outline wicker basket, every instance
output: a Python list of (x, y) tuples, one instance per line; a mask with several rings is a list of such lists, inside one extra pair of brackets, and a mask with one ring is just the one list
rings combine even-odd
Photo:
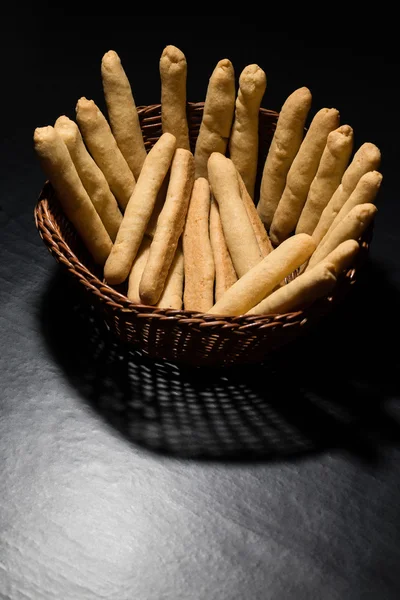
[[(194, 366), (223, 366), (261, 362), (272, 352), (293, 340), (313, 326), (341, 300), (355, 281), (356, 273), (367, 253), (372, 234), (372, 226), (362, 239), (362, 249), (355, 264), (340, 278), (331, 297), (319, 300), (306, 310), (281, 315), (227, 317), (223, 319), (210, 315), (182, 310), (161, 309), (149, 306), (137, 305), (128, 300), (124, 285), (114, 288), (105, 283), (101, 270), (95, 265), (73, 227), (63, 213), (50, 183), (46, 181), (34, 210), (35, 222), (40, 235), (49, 251), (74, 279), (86, 288), (88, 300), (95, 309), (97, 314), (121, 342), (131, 344), (151, 357)], [(147, 151), (151, 148), (161, 134), (161, 117), (160, 104), (137, 108)], [(264, 163), (277, 121), (278, 113), (262, 108), (260, 112), (259, 166)], [(188, 118), (191, 144), (193, 151), (199, 128), (203, 110), (203, 103), (188, 103)], [(259, 168), (258, 179), (258, 190), (261, 176)]]

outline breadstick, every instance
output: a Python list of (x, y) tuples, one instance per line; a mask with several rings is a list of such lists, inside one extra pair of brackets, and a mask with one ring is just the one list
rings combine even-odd
[(162, 308), (181, 309), (183, 304), (184, 267), (184, 257), (181, 243), (178, 244), (165, 284), (164, 289), (156, 306)]
[(309, 271), (300, 275), (287, 284), (274, 291), (258, 304), (249, 310), (246, 314), (250, 315), (273, 314), (283, 314), (304, 309), (318, 299), (328, 295), (333, 289), (337, 280), (334, 266), (326, 261), (319, 264)]
[(254, 199), (254, 193), (257, 169), (259, 136), (258, 128), (259, 122), (259, 111), (267, 84), (266, 73), (256, 64), (250, 64), (244, 68), (239, 77), (239, 87), (235, 105), (235, 111), (229, 143), (229, 155), (243, 179), (246, 188), (251, 198)]
[(240, 194), (248, 216), (254, 231), (262, 257), (264, 257), (271, 252), (273, 248), (264, 225), (260, 218), (253, 200), (250, 195), (239, 172), (237, 174), (239, 182)]
[(203, 177), (207, 178), (207, 165), (208, 159), (212, 152), (218, 152), (225, 154), (227, 147), (233, 119), (235, 106), (235, 77), (233, 65), (228, 59), (222, 59), (217, 64), (209, 80), (204, 104), (203, 115), (195, 147), (194, 155), (195, 161), (195, 177)]
[(146, 230), (159, 191), (163, 181), (170, 167), (176, 145), (176, 139), (172, 134), (166, 133), (159, 138), (147, 155), (138, 180), (127, 207), (114, 244), (104, 268), (104, 277), (110, 285), (120, 284), (127, 279)]
[(232, 262), (226, 242), (219, 213), (218, 205), (211, 195), (210, 220), (210, 240), (213, 254), (215, 269), (215, 286), (214, 293), (216, 302), (237, 280), (237, 275)]
[(370, 171), (363, 175), (358, 182), (355, 188), (346, 201), (333, 221), (330, 227), (324, 237), (329, 234), (354, 206), (365, 203), (374, 203), (382, 181), (383, 177), (381, 173), (377, 171)]
[(137, 109), (129, 80), (122, 66), (120, 58), (116, 52), (112, 50), (105, 53), (101, 62), (101, 73), (104, 95), (111, 129), (119, 148), (134, 176), (136, 181), (139, 176), (142, 166), (147, 154), (145, 147)]
[(94, 102), (83, 97), (78, 100), (76, 108), (76, 116), (81, 133), (85, 143), (94, 160), (102, 171), (122, 211), (124, 210), (135, 187), (135, 179), (128, 165), (119, 148), (106, 119)]
[(159, 66), (161, 85), (161, 107), (162, 131), (171, 133), (177, 138), (177, 147), (184, 148), (190, 151), (189, 134), (186, 109), (187, 108), (186, 97), (187, 63), (184, 53), (178, 48), (172, 45), (169, 45), (164, 48), (159, 62)]
[(53, 187), (67, 217), (75, 228), (95, 261), (100, 265), (104, 264), (111, 250), (112, 242), (81, 181), (65, 144), (55, 129), (51, 126), (36, 128), (34, 132), (34, 149), (40, 161), (42, 168)]
[(337, 278), (340, 275), (353, 264), (355, 258), (359, 251), (360, 247), (359, 243), (353, 239), (349, 239), (342, 242), (324, 258), (323, 263), (329, 263), (334, 266)]
[(348, 214), (343, 219), (324, 239), (319, 245), (311, 257), (305, 271), (309, 270), (319, 262), (321, 261), (341, 243), (349, 239), (358, 240), (362, 234), (373, 220), (377, 211), (376, 206), (371, 203), (365, 203), (354, 206)]
[(309, 258), (316, 247), (311, 236), (304, 234), (298, 234), (292, 236), (281, 244), (238, 280), (214, 305), (208, 313), (213, 314), (231, 316), (244, 314), (260, 302), (273, 290), (278, 286), (281, 281)]
[(318, 245), (328, 230), (337, 215), (355, 188), (361, 177), (367, 172), (379, 169), (381, 158), (380, 150), (373, 143), (364, 143), (355, 153), (351, 162), (344, 174), (341, 183), (336, 190), (322, 213), (317, 225), (312, 235), (317, 245)]
[(194, 183), (189, 204), (183, 236), (184, 274), (184, 310), (192, 310), (200, 312), (206, 312), (214, 305), (214, 289), (215, 269), (209, 231), (210, 201), (210, 187), (207, 179), (200, 177)]
[(127, 295), (128, 299), (137, 304), (141, 303), (139, 292), (139, 286), (141, 277), (147, 262), (151, 242), (151, 238), (145, 234), (144, 236), (130, 272), (128, 282), (128, 290)]
[(280, 111), (275, 130), (263, 169), (260, 190), (260, 196), (257, 208), (259, 215), (268, 231), (271, 225), (276, 208), (284, 190), (288, 171), (299, 149), (304, 137), (304, 128), (307, 116), (311, 107), (312, 97), (310, 90), (306, 87), (302, 87), (295, 90), (285, 101)]
[(79, 176), (112, 241), (115, 240), (119, 227), (122, 221), (122, 214), (114, 197), (102, 172), (90, 155), (85, 146), (77, 124), (66, 116), (60, 116), (55, 122), (54, 127), (66, 145)]
[(343, 125), (329, 133), (325, 147), (318, 168), (317, 172), (310, 186), (305, 204), (301, 213), (295, 232), (312, 234), (318, 222), (322, 212), (340, 183), (345, 170), (348, 164), (353, 148), (353, 129), (348, 125)]
[(276, 209), (272, 222), (270, 232), (270, 239), (275, 247), (289, 236), (295, 229), (302, 210), (305, 203), (310, 186), (317, 172), (318, 167), (329, 133), (339, 126), (339, 112), (335, 109), (323, 108), (317, 112), (312, 121), (297, 154), (292, 163), (288, 173), (285, 187), (281, 198)]
[(153, 305), (158, 302), (162, 292), (174, 257), (178, 242), (183, 230), (194, 180), (194, 157), (190, 151), (182, 148), (177, 148), (174, 155), (171, 166), (170, 179), (165, 203), (157, 221), (157, 226), (151, 246), (147, 263), (141, 279), (139, 289), (140, 297), (143, 303)]
[(169, 183), (169, 171), (163, 181), (157, 196), (154, 207), (147, 226), (146, 233), (149, 237), (153, 238), (156, 230), (158, 218), (164, 205)]
[(210, 156), (208, 162), (208, 177), (213, 195), (218, 204), (219, 212), (226, 241), (236, 273), (239, 278), (260, 261), (262, 257), (253, 228), (247, 215), (246, 209), (241, 198), (237, 171), (231, 159), (218, 152), (213, 152)]

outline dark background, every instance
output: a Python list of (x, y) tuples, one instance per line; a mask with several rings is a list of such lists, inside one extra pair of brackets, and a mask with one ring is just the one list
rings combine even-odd
[[(393, 37), (372, 44), (376, 30), (330, 31), (268, 32), (260, 18), (158, 15), (76, 16), (59, 14), (3, 16), (0, 35), (1, 53), (0, 350), (0, 598), (10, 600), (132, 600), (303, 600), (397, 600), (400, 595), (400, 509), (398, 339), (400, 278), (398, 176), (399, 113), (397, 90), (399, 58)], [(342, 122), (354, 127), (356, 148), (368, 140), (381, 148), (383, 180), (369, 261), (346, 303), (306, 338), (259, 366), (223, 371), (184, 369), (148, 360), (137, 352), (119, 348), (82, 302), (81, 293), (50, 256), (34, 227), (33, 212), (44, 178), (32, 149), (33, 128), (53, 123), (62, 113), (74, 118), (75, 101), (84, 94), (104, 108), (100, 74), (101, 56), (111, 48), (119, 53), (138, 106), (160, 102), (158, 60), (165, 45), (174, 44), (185, 53), (188, 64), (187, 98), (191, 101), (204, 100), (209, 76), (220, 58), (230, 58), (237, 74), (249, 63), (257, 62), (267, 73), (267, 87), (262, 106), (277, 110), (295, 88), (307, 85), (313, 94), (312, 113), (325, 106), (339, 108)]]

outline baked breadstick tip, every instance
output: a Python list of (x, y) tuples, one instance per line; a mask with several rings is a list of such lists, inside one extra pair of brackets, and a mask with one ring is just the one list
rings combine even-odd
[(239, 87), (235, 105), (234, 118), (229, 143), (229, 154), (243, 180), (250, 197), (254, 199), (254, 193), (258, 161), (259, 131), (258, 133), (260, 107), (267, 85), (266, 73), (256, 64), (250, 64), (244, 68), (239, 77)]
[(307, 260), (315, 249), (315, 245), (311, 237), (306, 234), (298, 234), (292, 236), (283, 242), (259, 263), (239, 279), (214, 305), (208, 313), (213, 314), (231, 316), (244, 314), (260, 302), (278, 286), (281, 281)]
[(119, 227), (122, 221), (122, 214), (103, 174), (87, 150), (84, 143), (77, 124), (66, 116), (62, 115), (56, 120), (54, 127), (66, 145), (78, 174), (82, 182), (112, 241), (115, 240)]
[(300, 275), (287, 284), (277, 289), (245, 314), (250, 315), (273, 314), (282, 314), (302, 310), (310, 305), (317, 300), (328, 295), (333, 289), (337, 281), (335, 269), (333, 265), (324, 261), (309, 271)]
[(176, 250), (179, 240), (183, 231), (194, 180), (194, 159), (191, 151), (181, 148), (176, 148), (172, 162), (168, 190), (164, 205), (157, 222), (157, 226), (151, 246), (148, 260), (140, 282), (139, 291), (142, 302), (146, 304), (154, 305), (158, 302), (163, 290)]
[(333, 221), (325, 236), (329, 234), (354, 206), (365, 203), (374, 203), (382, 182), (383, 178), (382, 174), (377, 171), (370, 171), (361, 177), (352, 193), (350, 195)]
[(237, 171), (231, 159), (218, 152), (213, 152), (210, 156), (208, 162), (208, 177), (213, 195), (218, 204), (219, 212), (226, 241), (235, 270), (239, 278), (243, 275), (262, 259), (261, 254), (254, 231), (241, 197)]
[(89, 100), (83, 97), (78, 100), (76, 107), (76, 118), (85, 143), (90, 153), (97, 164), (102, 171), (122, 211), (124, 210), (134, 189), (136, 183), (135, 178), (117, 144), (116, 140), (106, 119), (93, 100)]
[(209, 228), (210, 206), (210, 188), (208, 180), (204, 178), (197, 178), (194, 183), (189, 204), (183, 236), (183, 249), (185, 269), (184, 294), (184, 304), (185, 310), (191, 310), (201, 312), (206, 312), (214, 305), (214, 288), (215, 270), (213, 254), (210, 239)]
[(260, 190), (260, 197), (257, 206), (258, 213), (266, 228), (269, 231), (276, 209), (285, 187), (287, 174), (292, 163), (301, 145), (304, 135), (304, 128), (307, 116), (311, 107), (312, 97), (310, 90), (306, 87), (300, 87), (287, 97), (279, 113), (275, 131), (271, 143), (263, 168)]
[(111, 250), (112, 242), (80, 179), (67, 148), (60, 136), (52, 126), (35, 128), (33, 137), (34, 149), (44, 171), (55, 191), (65, 214), (77, 231), (95, 262), (103, 266)]
[(355, 205), (351, 210), (333, 230), (329, 234), (325, 236), (324, 240), (320, 243), (311, 257), (305, 271), (307, 271), (327, 257), (329, 253), (336, 249), (341, 243), (347, 240), (352, 239), (357, 241), (373, 220), (377, 212), (376, 205), (369, 203)]
[(315, 115), (288, 172), (285, 187), (275, 212), (270, 231), (270, 238), (274, 246), (278, 245), (294, 231), (305, 203), (310, 186), (317, 172), (321, 157), (325, 147), (329, 133), (339, 126), (339, 111), (334, 108), (322, 108)]
[(187, 63), (186, 58), (183, 52), (178, 48), (172, 45), (169, 45), (164, 48), (159, 62), (159, 66), (161, 85), (161, 107), (162, 131), (171, 133), (177, 138), (177, 147), (184, 148), (190, 151), (189, 134), (186, 109), (187, 107), (186, 97)]
[(351, 156), (353, 145), (353, 129), (348, 125), (343, 125), (329, 133), (325, 147), (318, 168), (317, 172), (310, 186), (305, 204), (296, 227), (296, 233), (305, 233), (312, 234), (318, 222), (322, 212), (340, 183)]
[(195, 176), (196, 178), (201, 176), (207, 178), (207, 164), (209, 156), (214, 152), (226, 153), (234, 114), (236, 94), (235, 83), (235, 75), (233, 66), (230, 60), (226, 59), (222, 59), (217, 64), (213, 72), (210, 77), (204, 102), (203, 115), (195, 147), (194, 155), (195, 161)]
[(354, 155), (342, 178), (341, 182), (324, 209), (312, 235), (318, 245), (332, 224), (341, 209), (355, 189), (361, 177), (366, 173), (370, 171), (378, 170), (381, 162), (381, 153), (378, 147), (371, 143), (367, 142), (362, 145)]
[(335, 267), (336, 276), (340, 275), (347, 269), (354, 264), (354, 261), (360, 249), (359, 243), (353, 239), (349, 239), (340, 243), (335, 249), (330, 252), (322, 262), (331, 264)]
[(121, 62), (119, 55), (111, 49), (103, 55), (101, 63), (101, 75), (103, 88), (111, 129), (119, 148), (134, 176), (137, 180), (147, 153), (145, 147), (138, 114), (130, 83)]
[(176, 146), (176, 139), (172, 134), (164, 133), (157, 141), (147, 155), (138, 180), (126, 209), (114, 244), (104, 268), (104, 276), (108, 283), (112, 285), (119, 284), (126, 280), (130, 272), (144, 235), (160, 189), (171, 164)]

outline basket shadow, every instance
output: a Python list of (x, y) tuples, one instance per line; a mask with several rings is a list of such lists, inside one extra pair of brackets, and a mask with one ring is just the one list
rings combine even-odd
[(388, 412), (387, 401), (399, 393), (400, 384), (397, 377), (397, 355), (391, 353), (386, 340), (386, 330), (377, 315), (391, 314), (391, 333), (395, 339), (400, 330), (397, 309), (399, 296), (376, 265), (368, 263), (344, 304), (304, 337), (277, 352), (261, 365), (217, 368), (190, 368), (151, 359), (134, 348), (121, 345), (99, 320), (87, 302), (86, 291), (59, 268), (41, 300), (38, 317), (43, 334), (52, 354), (87, 404), (131, 442), (164, 454), (189, 458), (245, 460), (272, 460), (340, 448), (368, 461), (378, 460), (381, 443), (395, 443), (400, 440), (400, 423)]

